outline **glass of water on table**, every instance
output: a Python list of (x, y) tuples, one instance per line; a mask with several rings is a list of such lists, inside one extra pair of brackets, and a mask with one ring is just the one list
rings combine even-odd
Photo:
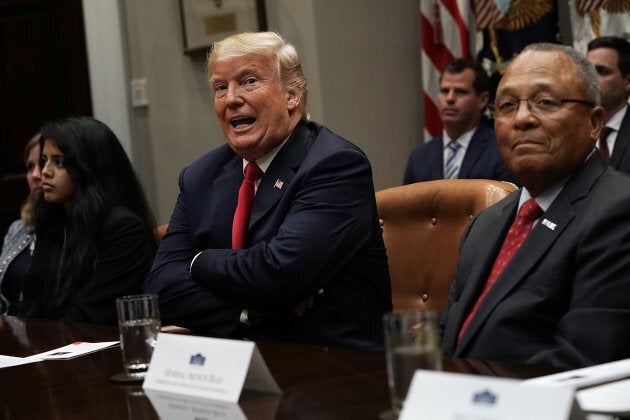
[(117, 312), (124, 372), (113, 376), (111, 380), (122, 382), (141, 382), (146, 375), (161, 324), (158, 301), (158, 296), (153, 294), (124, 296), (116, 300), (116, 306)]
[(436, 312), (419, 308), (399, 309), (384, 315), (383, 320), (388, 385), (393, 412), (395, 416), (399, 415), (413, 376), (417, 369), (442, 370), (442, 359)]

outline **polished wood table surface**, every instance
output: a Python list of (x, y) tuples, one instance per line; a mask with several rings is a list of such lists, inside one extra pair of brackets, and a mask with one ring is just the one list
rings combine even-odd
[[(257, 342), (257, 346), (282, 392), (280, 396), (244, 391), (238, 403), (247, 418), (308, 419), (376, 419), (389, 409), (384, 353), (314, 345), (273, 342)], [(123, 385), (111, 382), (109, 377), (122, 371), (121, 353), (117, 346), (68, 360), (44, 361), (0, 369), (0, 419), (155, 419), (160, 417), (139, 385)], [(118, 331), (115, 327), (0, 316), (0, 355), (24, 357), (61, 347), (76, 341), (97, 342), (118, 340)], [(527, 378), (549, 373), (543, 369), (476, 362), (444, 358), (444, 370), (448, 371), (506, 377)]]

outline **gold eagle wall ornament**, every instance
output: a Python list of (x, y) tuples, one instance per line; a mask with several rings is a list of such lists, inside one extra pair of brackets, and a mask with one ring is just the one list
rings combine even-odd
[[(609, 0), (603, 3), (603, 6), (600, 8), (611, 14), (622, 14), (630, 12), (630, 0)], [(591, 25), (595, 37), (599, 37), (601, 34), (601, 18), (600, 9), (597, 9), (590, 13)]]
[[(509, 31), (516, 31), (532, 24), (554, 9), (554, 0), (513, 0), (507, 13), (494, 25), (493, 29), (497, 29)], [(621, 0), (616, 0), (619, 2), (624, 2)], [(626, 0), (627, 4), (630, 0)]]
[(630, 12), (630, 0), (609, 0), (603, 4), (603, 9), (609, 13), (621, 14)]

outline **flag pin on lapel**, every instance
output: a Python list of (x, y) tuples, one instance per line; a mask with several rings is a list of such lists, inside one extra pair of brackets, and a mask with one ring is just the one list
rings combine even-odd
[(554, 223), (545, 218), (541, 223), (548, 228), (553, 231), (556, 227), (557, 226), (556, 223)]
[(283, 188), (284, 182), (282, 180), (278, 179), (277, 179), (273, 187), (273, 188), (281, 190)]

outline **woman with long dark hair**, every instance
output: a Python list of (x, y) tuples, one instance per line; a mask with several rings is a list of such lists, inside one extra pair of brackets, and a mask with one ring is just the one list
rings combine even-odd
[(25, 284), (19, 313), (26, 316), (39, 317), (105, 324), (116, 324), (115, 299), (123, 295), (140, 293), (145, 278), (151, 265), (156, 246), (154, 233), (155, 221), (133, 168), (123, 148), (113, 132), (103, 123), (89, 117), (77, 117), (48, 122), (42, 127), (40, 140), (43, 199), (38, 204), (36, 220), (36, 243)]

